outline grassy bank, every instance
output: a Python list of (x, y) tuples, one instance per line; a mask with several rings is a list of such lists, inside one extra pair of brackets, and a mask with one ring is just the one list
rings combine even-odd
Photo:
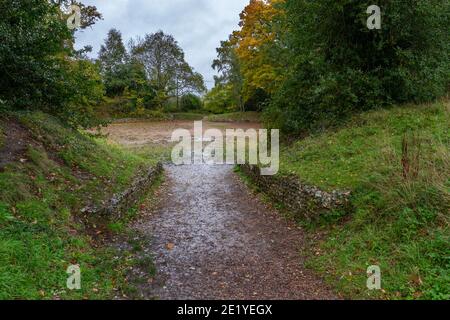
[[(280, 174), (294, 173), (302, 180), (327, 190), (338, 189), (353, 190), (352, 201), (355, 210), (344, 217), (334, 216), (334, 220), (306, 226), (315, 235), (322, 235), (318, 244), (316, 238), (311, 244), (309, 264), (347, 297), (359, 298), (414, 299), (449, 299), (450, 267), (450, 232), (449, 228), (450, 214), (450, 153), (449, 118), (450, 104), (445, 102), (430, 105), (406, 106), (366, 113), (355, 117), (342, 128), (314, 135), (286, 147), (282, 150)], [(382, 273), (382, 291), (367, 291), (366, 286), (367, 277), (366, 272), (369, 265), (380, 265)]]
[[(89, 204), (99, 204), (113, 194), (126, 188), (140, 171), (149, 166), (148, 161), (136, 155), (111, 145), (100, 139), (95, 139), (63, 126), (58, 120), (42, 113), (23, 113), (0, 119), (0, 128), (9, 135), (3, 135), (0, 153), (3, 161), (0, 172), (0, 299), (77, 299), (84, 298), (95, 299), (110, 298), (115, 294), (115, 290), (123, 286), (125, 266), (116, 256), (116, 251), (99, 244), (108, 230), (101, 225), (103, 221), (97, 217), (84, 216), (80, 213), (82, 208)], [(82, 290), (69, 291), (66, 287), (67, 276), (66, 269), (70, 264), (79, 264), (82, 272)]]

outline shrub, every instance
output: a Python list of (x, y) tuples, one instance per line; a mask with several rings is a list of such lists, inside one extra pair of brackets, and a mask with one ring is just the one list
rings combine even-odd
[(203, 106), (202, 100), (197, 96), (193, 94), (187, 94), (181, 97), (180, 105), (181, 111), (185, 111), (200, 110)]
[(2, 15), (0, 22), (0, 84), (0, 100), (11, 109), (18, 110), (29, 109), (46, 111), (58, 116), (73, 127), (87, 127), (100, 124), (94, 117), (93, 106), (103, 94), (103, 90), (97, 68), (90, 61), (77, 57), (77, 52), (72, 48), (73, 34), (68, 28), (65, 20), (61, 18), (61, 12), (59, 8), (48, 1), (40, 0), (28, 0), (24, 1), (0, 1), (0, 11)]
[(392, 1), (380, 0), (378, 4), (382, 10), (382, 30), (369, 30), (366, 25), (367, 15), (366, 10), (373, 2), (363, 0), (327, 1), (286, 0), (287, 23), (289, 30), (285, 47), (290, 49), (286, 63), (291, 63), (293, 72), (289, 73), (280, 89), (275, 95), (265, 117), (274, 125), (278, 125), (288, 131), (296, 131), (307, 130), (312, 126), (332, 124), (353, 113), (396, 103), (431, 101), (448, 93), (450, 67), (448, 26), (450, 22), (450, 3), (445, 0), (430, 1), (420, 0)]

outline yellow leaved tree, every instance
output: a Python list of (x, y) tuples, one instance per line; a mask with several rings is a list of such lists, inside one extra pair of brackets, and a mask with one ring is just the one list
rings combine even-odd
[(249, 4), (240, 15), (240, 30), (233, 32), (230, 38), (231, 43), (233, 44), (241, 65), (241, 71), (244, 80), (243, 87), (243, 95), (245, 100), (249, 99), (257, 90), (263, 90), (269, 95), (273, 93), (282, 79), (280, 73), (277, 72), (277, 61), (269, 53), (271, 47), (277, 40), (279, 30), (277, 30), (277, 22), (283, 17), (284, 13), (278, 4), (282, 4), (285, 0), (251, 0)]

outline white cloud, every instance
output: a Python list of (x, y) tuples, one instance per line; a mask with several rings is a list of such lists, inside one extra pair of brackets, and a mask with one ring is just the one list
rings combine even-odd
[(214, 72), (211, 68), (212, 61), (216, 56), (216, 49), (222, 40), (225, 40), (232, 31), (238, 28), (239, 14), (250, 0), (95, 0), (86, 0), (82, 3), (96, 6), (103, 15), (104, 19), (85, 31), (77, 33), (76, 47), (80, 48), (86, 45), (92, 45), (94, 49), (93, 56), (97, 55), (99, 48), (106, 36), (109, 29), (114, 28), (121, 30), (125, 43), (131, 38), (162, 30), (166, 33), (172, 34), (186, 53), (186, 59), (196, 70), (204, 75), (208, 87), (212, 86)]

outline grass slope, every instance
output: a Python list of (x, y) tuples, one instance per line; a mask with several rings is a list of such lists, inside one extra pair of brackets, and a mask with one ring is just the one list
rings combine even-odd
[[(29, 136), (26, 148), (18, 161), (13, 161), (0, 170), (0, 299), (78, 299), (82, 298), (99, 299), (111, 297), (117, 287), (121, 286), (124, 277), (122, 267), (114, 257), (115, 251), (96, 246), (93, 237), (88, 236), (85, 223), (81, 222), (80, 211), (87, 203), (99, 203), (114, 193), (125, 188), (140, 170), (148, 165), (147, 161), (135, 155), (65, 127), (55, 119), (42, 113), (26, 113), (14, 115), (11, 119), (0, 119), (3, 128), (8, 120), (20, 123)], [(65, 269), (72, 264), (79, 264), (82, 272), (82, 291), (70, 291), (66, 289), (67, 274)]]
[[(335, 188), (353, 190), (352, 200), (355, 210), (344, 222), (329, 221), (325, 224), (309, 226), (312, 230), (324, 232), (323, 240), (319, 244), (315, 243), (311, 251), (310, 266), (319, 271), (346, 296), (356, 298), (421, 299), (450, 299), (450, 234), (449, 230), (450, 206), (450, 169), (449, 102), (430, 105), (406, 106), (371, 112), (357, 116), (344, 127), (333, 131), (313, 135), (282, 150), (281, 161), (281, 174), (294, 173), (303, 180), (329, 190)], [(366, 289), (366, 270), (369, 265), (381, 266), (383, 292), (371, 292)]]

